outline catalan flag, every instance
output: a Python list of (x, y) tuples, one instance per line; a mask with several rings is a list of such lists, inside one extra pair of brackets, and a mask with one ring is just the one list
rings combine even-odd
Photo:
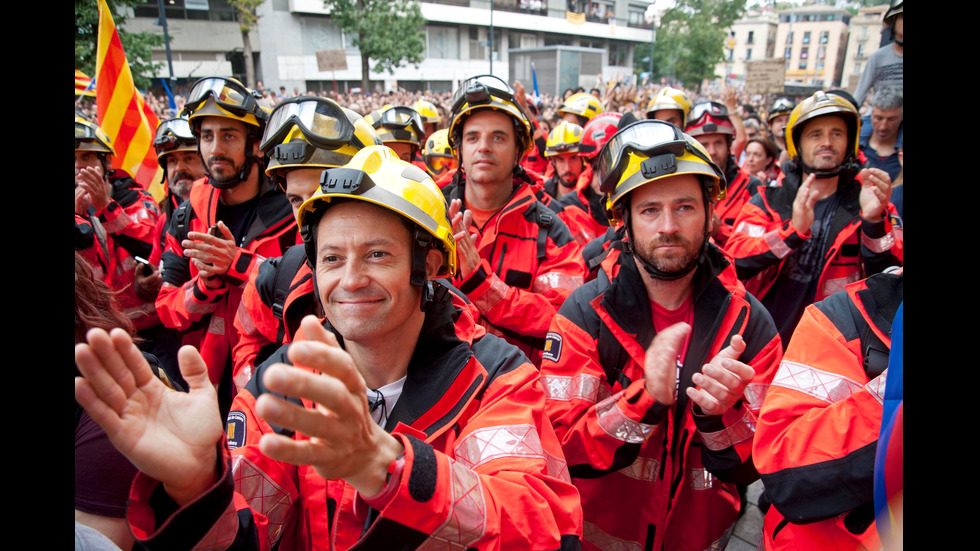
[(577, 13), (570, 11), (566, 11), (566, 20), (570, 23), (576, 25), (582, 25), (585, 23), (586, 19), (585, 13)]
[(75, 68), (75, 96), (95, 97), (96, 93), (94, 89), (93, 79), (81, 71)]
[(98, 0), (99, 12), (99, 23), (96, 68), (96, 96), (99, 126), (105, 131), (113, 142), (116, 154), (113, 158), (113, 168), (125, 170), (138, 182), (149, 189), (156, 200), (162, 199), (165, 191), (160, 183), (162, 179), (162, 170), (158, 163), (155, 150), (152, 145), (153, 135), (160, 121), (135, 87), (131, 71), (109, 8), (104, 0)]

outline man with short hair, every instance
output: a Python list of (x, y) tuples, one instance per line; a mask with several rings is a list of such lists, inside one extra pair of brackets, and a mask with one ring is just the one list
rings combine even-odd
[(236, 80), (210, 77), (198, 80), (189, 94), (185, 108), (192, 131), (198, 139), (200, 155), (208, 169), (208, 177), (195, 183), (190, 198), (175, 211), (169, 226), (163, 255), (162, 286), (156, 302), (157, 311), (166, 326), (181, 331), (184, 344), (193, 344), (200, 350), (208, 367), (209, 380), (218, 388), (222, 414), (226, 411), (234, 395), (230, 354), (238, 338), (233, 322), (246, 283), (252, 271), (264, 258), (279, 256), (298, 240), (295, 219), (282, 191), (263, 177), (264, 163), (259, 145), (269, 114), (258, 102), (258, 97)]
[(645, 120), (625, 127), (605, 145), (600, 185), (627, 237), (612, 242), (594, 279), (573, 292), (554, 319), (541, 368), (547, 410), (560, 437), (572, 479), (582, 494), (585, 549), (623, 548), (628, 549), (724, 549), (739, 513), (737, 484), (745, 485), (757, 478), (750, 456), (756, 414), (782, 354), (780, 339), (767, 310), (738, 283), (732, 263), (711, 240), (712, 201), (724, 196), (725, 176), (698, 142), (663, 121)]
[(784, 341), (788, 341), (806, 306), (823, 299), (853, 282), (892, 266), (901, 266), (903, 257), (903, 242), (901, 224), (890, 201), (891, 181), (887, 173), (877, 168), (862, 168), (857, 161), (859, 117), (853, 105), (839, 96), (818, 92), (794, 108), (786, 127), (787, 150), (794, 160), (782, 166), (783, 174), (778, 186), (769, 186), (746, 204), (739, 215), (726, 250), (734, 257), (739, 276), (746, 286), (770, 310)]
[(454, 97), (449, 135), (451, 145), (460, 161), (452, 182), (442, 189), (448, 200), (460, 258), (460, 271), (453, 282), (478, 308), (488, 329), (521, 348), (535, 364), (539, 360), (550, 321), (566, 297), (583, 281), (585, 270), (580, 248), (565, 224), (554, 211), (537, 200), (531, 179), (520, 164), (523, 153), (531, 144), (530, 125), (511, 88), (498, 78), (487, 75), (472, 78), (461, 84)]
[(114, 444), (141, 470), (133, 484), (128, 516), (134, 534), (143, 546), (168, 548), (347, 549), (423, 548), (573, 550), (580, 548), (581, 510), (553, 429), (543, 410), (544, 397), (534, 368), (518, 350), (481, 329), (457, 296), (433, 280), (456, 271), (455, 245), (442, 194), (422, 170), (398, 159), (388, 147), (370, 146), (359, 152), (346, 167), (327, 170), (322, 187), (300, 209), (299, 220), (309, 261), (314, 264), (318, 298), (326, 315), (323, 323), (308, 316), (301, 327), (305, 337), (280, 350), (237, 397), (225, 432), (215, 416), (215, 397), (201, 358), (186, 346), (182, 351), (182, 366), (191, 394), (174, 393), (147, 379), (147, 364), (133, 355), (125, 335), (95, 331), (76, 350), (76, 361), (86, 378), (76, 380), (76, 398), (109, 433)]
[(881, 87), (875, 91), (870, 101), (872, 108), (871, 116), (863, 117), (860, 138), (860, 148), (866, 158), (865, 167), (881, 169), (888, 173), (893, 182), (897, 179), (902, 168), (898, 158), (898, 152), (903, 146), (903, 95), (900, 89)]

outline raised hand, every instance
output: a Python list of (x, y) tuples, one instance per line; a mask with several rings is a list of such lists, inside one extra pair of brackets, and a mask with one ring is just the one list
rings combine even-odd
[(218, 445), (223, 435), (223, 424), (219, 414), (216, 393), (208, 378), (207, 367), (200, 355), (193, 347), (185, 346), (179, 352), (178, 358), (182, 374), (189, 386), (189, 393), (177, 392), (167, 387), (155, 376), (142, 354), (125, 331), (117, 328), (108, 333), (101, 329), (92, 329), (87, 335), (87, 342), (75, 346), (75, 362), (83, 376), (75, 378), (75, 399), (106, 432), (114, 446), (145, 474), (161, 482), (172, 499), (179, 504), (187, 503), (200, 495), (215, 482), (217, 475), (216, 462)]

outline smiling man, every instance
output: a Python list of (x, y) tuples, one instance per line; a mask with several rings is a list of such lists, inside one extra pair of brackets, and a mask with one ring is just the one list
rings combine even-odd
[(794, 108), (786, 127), (787, 150), (793, 160), (783, 166), (781, 185), (763, 188), (765, 192), (752, 198), (741, 211), (726, 249), (734, 257), (739, 276), (746, 286), (771, 312), (785, 342), (789, 339), (806, 306), (823, 299), (853, 282), (890, 267), (902, 265), (903, 245), (901, 222), (891, 202), (891, 179), (885, 171), (875, 168), (862, 168), (857, 161), (859, 116), (852, 104), (838, 96), (818, 92)]
[(211, 382), (218, 386), (222, 413), (226, 412), (234, 395), (231, 373), (231, 351), (238, 338), (233, 322), (245, 284), (254, 268), (266, 257), (279, 256), (297, 240), (297, 231), (290, 207), (281, 190), (263, 177), (264, 161), (258, 145), (270, 114), (258, 101), (258, 97), (235, 80), (212, 77), (199, 80), (189, 93), (185, 108), (191, 130), (198, 139), (200, 156), (208, 172), (208, 177), (195, 183), (189, 198), (172, 214), (163, 254), (162, 286), (155, 303), (163, 324), (181, 332), (183, 343), (195, 345), (204, 356)]
[(782, 354), (779, 337), (768, 313), (739, 283), (729, 259), (710, 241), (712, 202), (724, 197), (725, 181), (720, 169), (696, 140), (661, 120), (644, 120), (622, 128), (605, 146), (599, 164), (601, 188), (628, 237), (612, 242), (594, 279), (573, 292), (554, 319), (541, 369), (547, 410), (561, 439), (572, 479), (581, 492), (585, 522), (583, 550), (606, 549), (609, 541), (624, 549), (724, 549), (740, 507), (735, 484), (747, 484), (756, 477), (750, 458), (755, 416)]
[(581, 284), (586, 272), (580, 248), (568, 228), (555, 212), (537, 200), (531, 179), (519, 163), (525, 150), (532, 145), (530, 125), (511, 88), (497, 77), (479, 76), (463, 82), (455, 94), (452, 106), (452, 120), (449, 130), (450, 144), (460, 160), (460, 168), (443, 191), (451, 203), (450, 210), (460, 258), (460, 271), (454, 282), (479, 309), (482, 321), (490, 331), (518, 346), (536, 363), (540, 358), (550, 321), (570, 292)]
[(327, 170), (321, 187), (300, 209), (299, 222), (325, 316), (322, 323), (311, 315), (302, 322), (303, 339), (291, 343), (264, 365), (235, 400), (226, 432), (214, 417), (215, 399), (201, 359), (189, 348), (182, 349), (182, 368), (192, 391), (178, 394), (147, 378), (148, 367), (123, 334), (93, 331), (76, 350), (76, 361), (87, 378), (75, 380), (77, 399), (112, 436), (113, 443), (141, 470), (133, 485), (128, 517), (134, 534), (146, 548), (323, 549), (518, 549), (532, 551), (580, 549), (581, 509), (552, 426), (544, 412), (544, 397), (536, 370), (517, 349), (477, 326), (464, 299), (434, 280), (456, 271), (455, 245), (443, 195), (426, 174), (381, 145), (361, 150), (346, 167)]
[[(358, 151), (369, 145), (381, 145), (380, 137), (363, 117), (326, 98), (300, 96), (280, 102), (273, 111), (260, 147), (270, 160), (266, 173), (285, 193), (295, 216), (304, 202), (319, 190), (324, 169), (338, 167), (348, 163)], [(254, 270), (245, 288), (234, 322), (239, 338), (233, 349), (233, 376), (237, 390), (244, 388), (258, 366), (282, 345), (291, 342), (303, 318), (310, 314), (323, 315), (314, 296), (312, 271), (302, 247), (291, 247), (283, 256), (267, 258)]]

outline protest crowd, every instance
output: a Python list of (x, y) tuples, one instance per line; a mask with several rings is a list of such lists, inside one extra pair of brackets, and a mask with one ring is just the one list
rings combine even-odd
[[(160, 121), (152, 139), (166, 194), (157, 202), (148, 182), (113, 166), (123, 151), (99, 124), (94, 98), (77, 98), (75, 118), (75, 511), (77, 549), (448, 549), (725, 550), (746, 504), (746, 487), (762, 479), (764, 523), (758, 549), (902, 549), (903, 87), (868, 74), (858, 96), (832, 88), (801, 97), (750, 97), (735, 87), (605, 86), (540, 96), (491, 75), (474, 75), (446, 93), (335, 94), (251, 88), (223, 75), (202, 78), (175, 97), (176, 108), (150, 93), (145, 100)], [(885, 15), (895, 39), (881, 59), (902, 59), (903, 13), (900, 2)]]

